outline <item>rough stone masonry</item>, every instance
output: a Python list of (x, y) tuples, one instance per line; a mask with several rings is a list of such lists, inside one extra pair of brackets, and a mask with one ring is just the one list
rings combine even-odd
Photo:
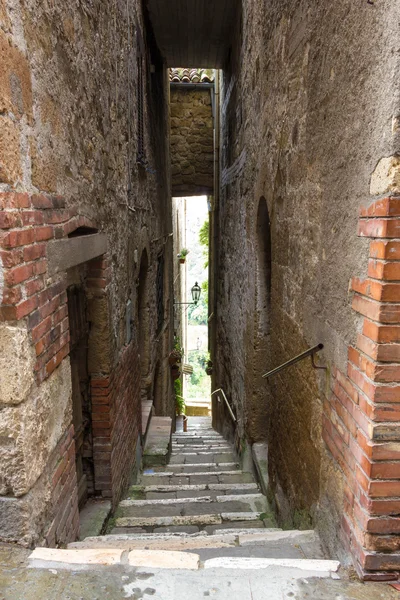
[[(282, 525), (314, 523), (331, 553), (351, 554), (361, 575), (368, 578), (373, 570), (392, 571), (390, 578), (400, 569), (399, 536), (400, 469), (399, 309), (398, 267), (399, 179), (399, 4), (391, 2), (286, 2), (243, 3), (233, 39), (230, 57), (222, 76), (221, 113), (221, 190), (215, 220), (219, 228), (217, 300), (212, 308), (217, 341), (214, 357), (214, 388), (223, 387), (238, 416), (240, 449), (248, 442), (268, 440), (270, 487)], [(309, 358), (266, 382), (261, 375), (320, 342), (325, 352), (315, 360), (328, 370), (313, 370)], [(219, 430), (227, 429), (228, 416), (216, 402), (214, 421)]]
[[(170, 212), (167, 141), (167, 76), (156, 46), (148, 38), (141, 3), (74, 2), (65, 4), (38, 1), (0, 0), (0, 540), (31, 544), (41, 540), (52, 546), (75, 539), (79, 528), (78, 503), (89, 494), (111, 498), (114, 507), (135, 470), (135, 461), (140, 458), (141, 392), (151, 399), (156, 366), (165, 410), (171, 412), (167, 360), (168, 351), (172, 346), (170, 323)], [(149, 313), (147, 336), (149, 350), (146, 362), (140, 365), (140, 329), (138, 300), (141, 278), (146, 278), (146, 293), (142, 295), (142, 305)], [(158, 265), (162, 263), (165, 286), (158, 290), (158, 317), (154, 298)], [(141, 263), (149, 265), (138, 277)]]

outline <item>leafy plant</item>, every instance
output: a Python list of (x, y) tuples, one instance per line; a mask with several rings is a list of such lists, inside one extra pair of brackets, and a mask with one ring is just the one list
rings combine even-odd
[(183, 397), (182, 396), (182, 384), (181, 379), (177, 379), (174, 383), (175, 401), (176, 406), (176, 410), (178, 414), (184, 414), (185, 412), (185, 401)]
[(185, 258), (189, 254), (189, 250), (187, 248), (183, 248), (180, 250), (180, 254), (179, 252), (178, 257), (182, 259)]
[(209, 263), (209, 219), (207, 218), (201, 227), (199, 231), (199, 241), (201, 246), (203, 246), (203, 254), (205, 261), (204, 267), (207, 268)]
[(179, 339), (176, 335), (174, 338), (174, 350), (179, 354), (180, 354), (181, 359), (184, 355), (184, 348), (183, 348)]

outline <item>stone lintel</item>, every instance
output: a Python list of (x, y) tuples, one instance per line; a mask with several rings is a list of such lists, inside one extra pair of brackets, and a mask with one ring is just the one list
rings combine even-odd
[(49, 275), (53, 275), (71, 268), (100, 256), (107, 251), (107, 238), (106, 234), (100, 233), (93, 234), (66, 239), (55, 240), (48, 243), (48, 269)]

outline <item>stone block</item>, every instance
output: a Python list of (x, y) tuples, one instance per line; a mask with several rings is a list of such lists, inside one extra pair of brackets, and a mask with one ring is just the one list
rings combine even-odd
[(22, 323), (17, 326), (11, 326), (5, 323), (0, 323), (0, 403), (8, 405), (17, 405), (26, 399), (32, 385), (32, 378), (35, 361), (35, 357), (34, 350), (30, 342), (29, 335), (26, 325)]
[(193, 553), (173, 551), (153, 550), (132, 550), (128, 556), (128, 564), (135, 567), (161, 568), (164, 569), (197, 570), (199, 565), (199, 555)]
[(17, 405), (8, 405), (1, 411), (0, 422), (0, 476), (2, 483), (2, 493), (18, 496), (26, 494), (43, 472), (51, 454), (63, 434), (70, 425), (72, 418), (71, 393), (71, 376), (69, 360), (64, 360), (58, 369), (39, 388), (31, 392), (25, 401)]
[(0, 117), (0, 183), (7, 183), (13, 185), (22, 179), (21, 147), (20, 142), (20, 133), (19, 124), (8, 117)]
[(393, 192), (400, 191), (400, 156), (391, 156), (389, 157), (385, 157), (380, 160), (371, 177), (370, 186), (370, 191), (371, 195), (380, 195), (389, 192)]

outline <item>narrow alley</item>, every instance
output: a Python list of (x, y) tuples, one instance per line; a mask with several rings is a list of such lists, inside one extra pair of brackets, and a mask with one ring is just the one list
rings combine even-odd
[[(20, 598), (27, 600), (40, 597), (52, 600), (58, 598), (89, 600), (99, 597), (117, 600), (124, 598), (157, 598), (164, 600), (183, 600), (189, 596), (195, 600), (202, 600), (206, 597), (225, 599), (235, 593), (245, 600), (279, 600), (286, 598), (330, 600), (336, 598), (375, 600), (397, 598), (398, 592), (385, 590), (378, 584), (365, 586), (338, 575), (340, 562), (326, 560), (317, 534), (313, 531), (289, 531), (276, 527), (270, 508), (252, 473), (241, 470), (230, 445), (211, 426), (211, 418), (193, 418), (187, 433), (177, 431), (172, 438), (172, 449), (167, 466), (144, 469), (139, 485), (130, 486), (126, 499), (121, 501), (116, 512), (115, 526), (108, 535), (87, 538), (80, 542), (70, 543), (67, 550), (37, 548), (29, 557), (30, 572), (22, 569), (26, 556), (9, 548), (0, 561), (0, 579), (5, 600)], [(157, 447), (162, 448), (163, 435), (159, 435)], [(153, 448), (153, 458), (158, 455)]]
[(400, 596), (400, 3), (389, 0), (78, 0), (0, 0), (0, 600), (131, 598), (225, 600), (234, 593), (250, 599), (378, 600)]

